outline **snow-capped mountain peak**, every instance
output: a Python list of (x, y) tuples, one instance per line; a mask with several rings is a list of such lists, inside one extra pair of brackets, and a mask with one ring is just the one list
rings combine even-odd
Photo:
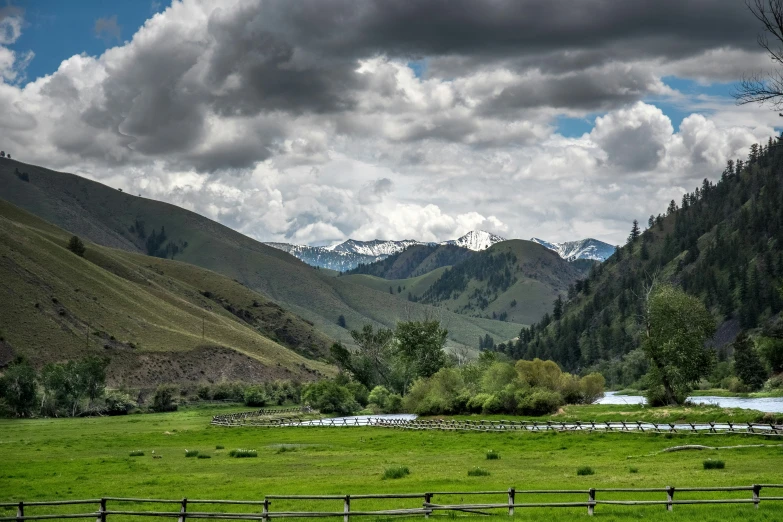
[(538, 243), (547, 248), (556, 252), (562, 258), (568, 261), (573, 261), (579, 259), (586, 259), (599, 261), (603, 262), (615, 252), (615, 247), (607, 243), (592, 238), (588, 238), (574, 241), (569, 241), (558, 243), (549, 242), (539, 238), (533, 237), (531, 241)]
[(440, 244), (445, 244), (454, 245), (476, 251), (481, 251), (486, 249), (499, 242), (505, 241), (505, 239), (489, 232), (480, 230), (476, 231), (471, 231), (457, 239), (443, 242)]
[(413, 245), (421, 244), (421, 242), (414, 240), (402, 240), (400, 241), (386, 240), (359, 241), (350, 239), (329, 249), (336, 252), (345, 252), (371, 256), (388, 256), (402, 251), (406, 248)]

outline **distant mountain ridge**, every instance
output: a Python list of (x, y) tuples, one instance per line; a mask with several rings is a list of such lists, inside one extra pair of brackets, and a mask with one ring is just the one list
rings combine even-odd
[(535, 237), (530, 240), (537, 243), (545, 247), (558, 253), (560, 257), (568, 261), (573, 261), (581, 259), (592, 260), (603, 262), (611, 256), (615, 251), (616, 247), (609, 244), (592, 238), (558, 243), (549, 242), (545, 240)]
[(453, 245), (475, 251), (482, 251), (499, 242), (505, 240), (499, 236), (483, 231), (471, 231), (459, 238), (439, 243), (426, 242), (410, 239), (396, 241), (392, 240), (383, 240), (361, 241), (349, 239), (337, 245), (329, 247), (317, 247), (275, 242), (264, 243), (269, 246), (286, 252), (296, 257), (309, 265), (343, 272), (353, 270), (360, 265), (366, 265), (383, 260), (390, 256), (400, 253), (411, 246), (424, 245), (428, 246), (447, 245)]
[[(438, 243), (420, 241), (412, 239), (400, 240), (383, 240), (361, 241), (350, 239), (330, 247), (318, 247), (268, 241), (267, 245), (291, 254), (309, 265), (344, 272), (354, 270), (360, 265), (369, 265), (400, 253), (412, 246), (423, 245), (431, 246), (442, 245), (451, 245), (479, 252), (507, 239), (487, 231), (478, 230), (467, 233), (459, 238)], [(614, 253), (616, 247), (592, 238), (556, 243), (533, 237), (532, 241), (556, 252), (562, 258), (568, 261), (585, 260), (604, 261)]]

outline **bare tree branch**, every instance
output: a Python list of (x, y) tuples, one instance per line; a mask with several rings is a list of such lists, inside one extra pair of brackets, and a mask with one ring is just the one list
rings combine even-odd
[[(751, 13), (763, 25), (764, 32), (759, 34), (757, 40), (760, 47), (766, 51), (774, 64), (783, 67), (783, 0), (746, 0), (746, 5)], [(753, 103), (765, 104), (769, 103), (776, 109), (783, 109), (783, 75), (780, 71), (772, 73), (755, 73), (744, 76), (739, 85), (732, 94), (738, 105)]]

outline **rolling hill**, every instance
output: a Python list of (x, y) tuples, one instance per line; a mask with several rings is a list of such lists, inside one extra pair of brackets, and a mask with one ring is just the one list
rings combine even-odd
[(109, 380), (112, 385), (148, 386), (166, 382), (187, 383), (240, 379), (251, 382), (282, 378), (309, 379), (336, 371), (325, 362), (330, 341), (308, 323), (255, 292), (216, 273), (180, 262), (162, 259), (87, 243), (84, 258), (66, 249), (71, 234), (0, 199), (0, 365), (20, 354), (37, 365), (94, 354), (110, 358)]
[[(484, 251), (465, 256), (458, 252), (452, 258), (450, 250), (428, 250), (413, 246), (395, 258), (390, 258), (356, 270), (349, 275), (342, 275), (340, 279), (396, 295), (400, 298), (437, 305), (457, 313), (473, 317), (493, 318), (525, 324), (537, 322), (550, 311), (557, 296), (565, 293), (569, 285), (583, 275), (582, 266), (562, 260), (556, 252), (534, 242), (519, 240), (510, 240), (496, 244)], [(426, 260), (437, 259), (436, 253), (449, 254), (448, 259), (462, 259), (450, 266), (441, 266), (420, 275), (397, 279), (387, 278), (395, 274), (420, 273), (423, 267), (438, 266)], [(453, 246), (441, 246), (437, 249), (457, 249)], [(372, 274), (358, 274), (362, 269)], [(423, 257), (426, 262), (416, 263)]]
[(387, 279), (404, 279), (420, 276), (439, 268), (456, 264), (472, 256), (475, 252), (466, 248), (452, 245), (431, 245), (419, 244), (407, 248), (403, 251), (371, 264), (362, 264), (344, 274), (364, 274)]
[(311, 322), (326, 336), (351, 343), (349, 331), (337, 325), (338, 316), (343, 315), (349, 329), (369, 324), (394, 328), (396, 321), (439, 314), (449, 327), (450, 343), (474, 347), (478, 337), (488, 334), (498, 339), (509, 339), (516, 336), (521, 325), (460, 315), (404, 300), (390, 294), (345, 281), (331, 273), (311, 267), (285, 252), (268, 246), (197, 214), (170, 204), (131, 195), (72, 174), (61, 173), (11, 160), (2, 160), (0, 164), (0, 197), (54, 224), (95, 243), (136, 253), (167, 257), (213, 271), (265, 296), (284, 308)]

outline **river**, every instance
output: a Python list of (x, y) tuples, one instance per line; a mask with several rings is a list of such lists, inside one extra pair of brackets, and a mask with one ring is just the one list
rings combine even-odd
[[(692, 396), (687, 399), (695, 404), (709, 404), (729, 408), (740, 408), (758, 410), (764, 412), (783, 413), (783, 397), (757, 398), (734, 397), (701, 396)], [(603, 398), (597, 401), (597, 404), (614, 404), (619, 405), (626, 404), (630, 405), (635, 404), (645, 404), (646, 400), (643, 396), (633, 395), (618, 395), (614, 392), (607, 392)]]

